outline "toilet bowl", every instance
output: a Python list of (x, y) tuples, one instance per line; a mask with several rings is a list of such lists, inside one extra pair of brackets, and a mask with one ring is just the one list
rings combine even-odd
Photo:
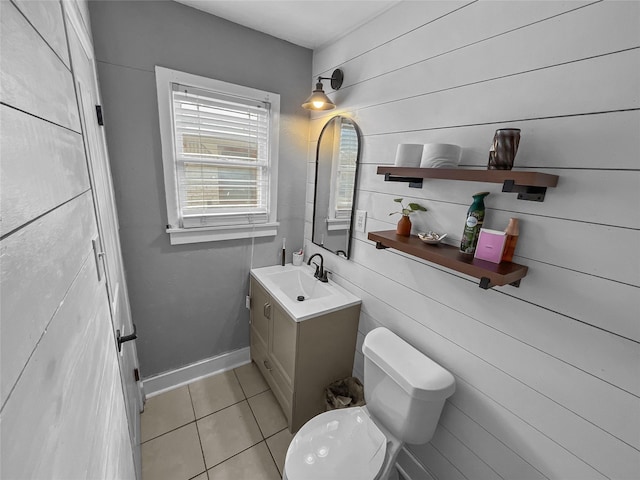
[(432, 438), (445, 401), (455, 390), (455, 379), (449, 372), (385, 328), (381, 327), (371, 331), (366, 337), (363, 346), (365, 361), (364, 380), (366, 407), (355, 407), (325, 412), (311, 419), (296, 433), (287, 451), (283, 480), (334, 480), (342, 478), (357, 480), (390, 480), (395, 473), (395, 462), (403, 443), (421, 444), (428, 442)]

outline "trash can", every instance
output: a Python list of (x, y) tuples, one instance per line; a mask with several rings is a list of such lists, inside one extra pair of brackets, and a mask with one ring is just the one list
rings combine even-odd
[(332, 383), (326, 388), (326, 409), (329, 410), (366, 405), (363, 386), (359, 379), (355, 377), (348, 377)]

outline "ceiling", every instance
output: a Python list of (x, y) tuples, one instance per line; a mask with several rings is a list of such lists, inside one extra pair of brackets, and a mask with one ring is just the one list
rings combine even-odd
[(399, 2), (401, 0), (175, 0), (181, 3), (228, 20), (310, 49), (317, 49), (349, 33)]

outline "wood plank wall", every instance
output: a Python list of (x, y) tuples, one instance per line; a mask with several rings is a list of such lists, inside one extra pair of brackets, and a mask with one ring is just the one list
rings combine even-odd
[[(2, 218), (0, 225), (1, 312), (1, 458), (0, 477), (9, 479), (36, 478), (135, 478), (122, 389), (104, 281), (99, 281), (91, 242), (98, 234), (72, 72), (63, 9), (59, 1), (1, 1), (1, 47), (0, 122), (1, 158), (0, 195)], [(69, 1), (65, 8), (77, 8)]]
[[(448, 232), (456, 243), (461, 237), (465, 214), (475, 192), (490, 191), (485, 227), (504, 230), (510, 217), (520, 218), (521, 233), (514, 260), (530, 268), (519, 289), (509, 286), (482, 291), (476, 280), (393, 250), (377, 250), (364, 233), (354, 232), (352, 258), (347, 261), (326, 253), (326, 263), (335, 280), (363, 299), (355, 374), (363, 376), (362, 338), (378, 325), (388, 327), (456, 375), (457, 391), (448, 401), (433, 440), (424, 446), (408, 446), (401, 460), (412, 478), (459, 479), (633, 479), (640, 473), (640, 253), (640, 2), (554, 2), (449, 1), (445, 2), (403, 2), (348, 35), (314, 53), (313, 80), (341, 67), (346, 79), (340, 91), (329, 93), (339, 108), (332, 112), (313, 115), (310, 133), (305, 238), (306, 253), (326, 252), (310, 243), (315, 148), (318, 134), (331, 115), (342, 114), (355, 118), (363, 133), (363, 153), (356, 208), (368, 211), (366, 231), (395, 229), (393, 198), (400, 197), (426, 205), (428, 212), (414, 216), (414, 232), (429, 230)], [(548, 191), (544, 203), (518, 201), (514, 194), (501, 193), (501, 185), (425, 179), (423, 189), (411, 189), (404, 183), (385, 182), (376, 173), (376, 165), (393, 164), (397, 143), (453, 143), (465, 147), (460, 168), (485, 167), (494, 131), (503, 126), (523, 129), (516, 168), (560, 175), (558, 186)]]

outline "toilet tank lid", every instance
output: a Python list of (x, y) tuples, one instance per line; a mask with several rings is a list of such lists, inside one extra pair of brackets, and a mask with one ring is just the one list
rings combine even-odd
[(455, 390), (455, 380), (452, 374), (383, 326), (370, 331), (365, 338), (363, 346), (363, 354), (372, 361), (399, 384), (411, 397), (423, 399), (446, 398), (452, 395)]

